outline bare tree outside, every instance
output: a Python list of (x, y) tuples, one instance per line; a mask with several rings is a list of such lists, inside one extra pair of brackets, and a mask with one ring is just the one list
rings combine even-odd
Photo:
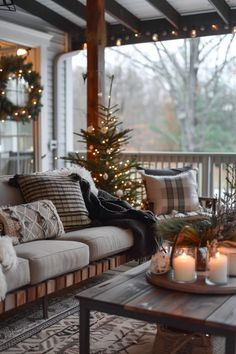
[[(199, 151), (235, 151), (236, 142), (231, 129), (236, 124), (235, 81), (232, 75), (236, 67), (235, 39), (234, 35), (194, 38), (175, 41), (174, 50), (168, 42), (155, 42), (149, 44), (149, 49), (136, 45), (127, 51), (125, 47), (106, 49), (123, 58), (122, 66), (117, 69), (117, 63), (112, 67), (115, 74), (119, 72), (125, 73), (126, 90), (122, 81), (123, 88), (119, 90), (120, 82), (116, 87), (119, 95), (123, 95), (123, 102), (127, 101), (130, 107), (130, 97), (134, 91), (136, 98), (135, 103), (136, 109), (143, 114), (143, 122), (149, 125), (150, 137), (156, 131), (156, 139), (162, 141), (160, 150)], [(125, 119), (132, 128), (130, 120), (133, 116), (133, 126), (136, 122), (132, 108), (130, 112), (125, 112)], [(132, 91), (131, 87), (132, 83), (136, 89)], [(138, 118), (139, 123), (142, 118)]]
[[(236, 124), (236, 98), (235, 81), (236, 64), (235, 35), (227, 35), (186, 39), (109, 48), (106, 49), (106, 74), (115, 76), (112, 99), (114, 103), (119, 105), (120, 109), (119, 115), (123, 120), (125, 127), (134, 129), (132, 139), (127, 148), (133, 151), (148, 151), (231, 152), (236, 150), (236, 141), (233, 131)], [(85, 112), (81, 111), (82, 104), (81, 99), (86, 100), (86, 86), (83, 79), (83, 73), (87, 69), (78, 65), (74, 66), (76, 80), (74, 84), (76, 115), (75, 131), (79, 132), (78, 122), (83, 118), (82, 129), (86, 120)]]

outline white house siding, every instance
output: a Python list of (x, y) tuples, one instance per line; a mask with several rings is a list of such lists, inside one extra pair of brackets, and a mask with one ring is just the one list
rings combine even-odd
[[(39, 169), (44, 170), (53, 168), (54, 164), (54, 158), (55, 152), (50, 149), (50, 142), (55, 138), (54, 115), (54, 83), (55, 63), (56, 57), (67, 51), (67, 37), (65, 33), (55, 28), (44, 21), (17, 8), (17, 12), (0, 11), (0, 40), (4, 40), (32, 47), (40, 48), (39, 53), (39, 62), (34, 64), (38, 71), (40, 72), (44, 88), (43, 97), (43, 106), (41, 114), (41, 123), (38, 130), (39, 138), (39, 154), (38, 152)], [(10, 34), (4, 31), (1, 31), (1, 23), (4, 29), (6, 26), (5, 21), (9, 22), (7, 28), (11, 29)], [(62, 111), (65, 111), (65, 100), (61, 98), (60, 103)], [(51, 36), (51, 37), (46, 46), (45, 34)], [(39, 38), (40, 32), (42, 32), (43, 44)], [(17, 27), (14, 25), (18, 25), (22, 31), (17, 30)], [(62, 69), (61, 75), (64, 79), (64, 73)], [(63, 86), (65, 80), (61, 80)], [(47, 155), (42, 159), (40, 157), (44, 155)], [(13, 26), (8, 26), (12, 22)], [(63, 143), (64, 138), (60, 139)], [(64, 150), (65, 148), (65, 140), (64, 142)]]

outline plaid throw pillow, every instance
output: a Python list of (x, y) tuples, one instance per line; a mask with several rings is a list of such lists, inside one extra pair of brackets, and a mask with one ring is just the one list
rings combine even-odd
[(46, 199), (51, 200), (55, 206), (63, 224), (65, 231), (74, 230), (79, 228), (84, 225), (87, 225), (91, 222), (88, 216), (88, 211), (85, 205), (80, 186), (79, 181), (74, 179), (70, 176), (66, 176), (54, 175), (50, 176), (44, 175), (16, 175), (15, 178), (26, 202), (31, 202)]
[(154, 176), (142, 174), (142, 178), (145, 184), (148, 201), (154, 203), (154, 213), (157, 215), (164, 214), (168, 214), (175, 210), (182, 213), (187, 212), (195, 211), (199, 210), (199, 202), (197, 190), (197, 181), (196, 183), (197, 172), (194, 168), (190, 170), (182, 173), (175, 176)]

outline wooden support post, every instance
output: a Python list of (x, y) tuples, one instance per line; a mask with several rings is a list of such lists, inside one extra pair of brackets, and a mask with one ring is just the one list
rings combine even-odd
[(87, 125), (90, 126), (90, 125), (95, 126), (99, 124), (98, 103), (102, 103), (104, 98), (104, 79), (105, 73), (104, 54), (104, 50), (106, 43), (105, 9), (105, 0), (87, 0), (87, 70)]

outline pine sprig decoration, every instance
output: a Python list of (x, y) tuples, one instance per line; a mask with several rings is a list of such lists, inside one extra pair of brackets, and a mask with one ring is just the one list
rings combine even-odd
[[(193, 232), (185, 232), (185, 240), (191, 244), (193, 235), (197, 238), (200, 246), (205, 246), (217, 243), (219, 245), (223, 245), (227, 247), (235, 247), (236, 239), (236, 164), (228, 164), (226, 167), (226, 189), (218, 202), (216, 213), (213, 213), (207, 217), (199, 215), (198, 219), (192, 220), (191, 217), (175, 218), (175, 217), (160, 221), (155, 226), (156, 230), (156, 234), (164, 240), (168, 240), (174, 242), (174, 243), (182, 232), (184, 235), (184, 230), (190, 231), (189, 227)], [(199, 220), (200, 217), (203, 220)]]
[(135, 173), (136, 169), (139, 165), (135, 159), (123, 161), (121, 157), (122, 152), (131, 139), (132, 129), (122, 129), (122, 122), (118, 119), (119, 108), (117, 104), (112, 105), (111, 101), (112, 87), (114, 76), (112, 76), (110, 82), (109, 97), (107, 106), (99, 104), (99, 114), (100, 124), (96, 126), (89, 126), (87, 130), (81, 129), (80, 133), (73, 133), (81, 139), (77, 141), (87, 144), (87, 159), (79, 153), (70, 153), (65, 159), (70, 161), (75, 164), (81, 165), (90, 171), (97, 187), (106, 191), (122, 199), (127, 201), (133, 206), (140, 205), (143, 188), (142, 183), (135, 178)]

